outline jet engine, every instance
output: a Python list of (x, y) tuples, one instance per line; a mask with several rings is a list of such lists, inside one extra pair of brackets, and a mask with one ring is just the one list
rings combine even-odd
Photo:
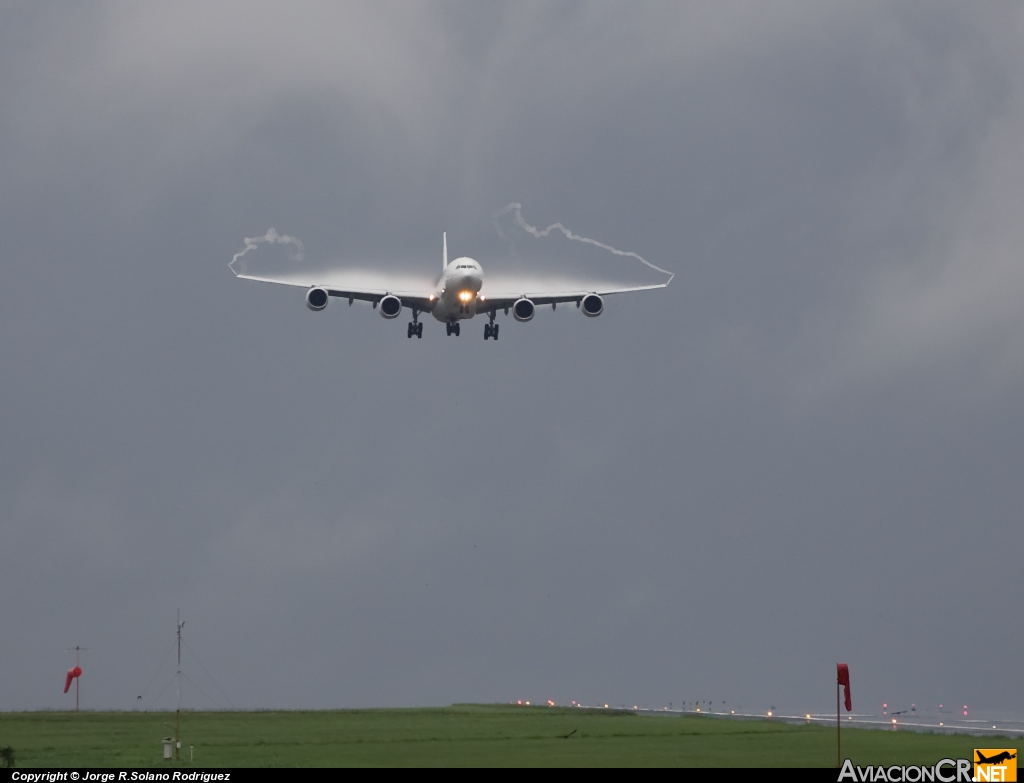
[(601, 296), (592, 293), (583, 297), (581, 301), (581, 308), (584, 315), (588, 317), (598, 317), (603, 311), (603, 300)]
[(306, 304), (309, 309), (313, 311), (321, 311), (326, 307), (329, 301), (329, 294), (324, 288), (316, 287), (312, 287), (307, 291), (306, 298)]
[(521, 298), (514, 303), (513, 308), (513, 314), (516, 321), (523, 322), (528, 322), (535, 316), (535, 305), (529, 298)]
[(402, 308), (402, 301), (396, 296), (390, 294), (383, 297), (379, 302), (378, 306), (381, 316), (387, 319), (394, 319), (400, 315)]

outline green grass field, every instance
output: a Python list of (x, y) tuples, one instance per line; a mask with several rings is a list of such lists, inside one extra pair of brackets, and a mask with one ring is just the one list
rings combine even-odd
[[(182, 712), (182, 766), (255, 766), (259, 767), (378, 766), (834, 766), (836, 762), (835, 730), (827, 727), (696, 716), (672, 717), (646, 716), (614, 711), (492, 705), (458, 705), (447, 708), (354, 710), (303, 712)], [(11, 746), (18, 767), (163, 767), (161, 738), (173, 734), (174, 713), (130, 712), (0, 713), (0, 747)], [(943, 757), (969, 757), (980, 740), (985, 747), (1016, 746), (1019, 741), (851, 728), (843, 731), (843, 752), (857, 764), (933, 764)], [(194, 763), (188, 764), (189, 745), (194, 745)]]

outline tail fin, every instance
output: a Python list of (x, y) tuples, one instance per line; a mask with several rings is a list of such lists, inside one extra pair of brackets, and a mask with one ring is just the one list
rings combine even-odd
[(446, 237), (446, 231), (443, 235), (443, 250), (442, 267), (442, 271), (447, 268), (448, 263), (448, 259)]

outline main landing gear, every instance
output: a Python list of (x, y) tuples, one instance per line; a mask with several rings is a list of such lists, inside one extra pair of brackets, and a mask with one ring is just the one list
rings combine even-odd
[(460, 324), (457, 322), (450, 322), (446, 324), (446, 332), (448, 336), (454, 335), (459, 337), (460, 333)]
[(415, 335), (418, 339), (422, 339), (423, 328), (423, 324), (418, 322), (418, 311), (414, 309), (413, 312), (413, 321), (408, 324), (407, 333), (407, 338), (411, 338)]
[(485, 340), (492, 338), (497, 341), (499, 333), (499, 324), (495, 323), (495, 314), (493, 310), (489, 314), (490, 320), (489, 324), (485, 324), (484, 337)]

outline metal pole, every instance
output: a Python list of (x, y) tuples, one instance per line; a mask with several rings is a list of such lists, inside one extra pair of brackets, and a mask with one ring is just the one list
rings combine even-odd
[(836, 682), (837, 694), (837, 768), (841, 768), (841, 731), (840, 708), (839, 683), (837, 675), (837, 684)]
[(177, 665), (176, 688), (176, 712), (175, 735), (175, 761), (180, 760), (180, 689), (181, 667), (181, 629), (183, 624), (180, 620), (180, 607), (177, 613), (176, 633), (177, 631)]

